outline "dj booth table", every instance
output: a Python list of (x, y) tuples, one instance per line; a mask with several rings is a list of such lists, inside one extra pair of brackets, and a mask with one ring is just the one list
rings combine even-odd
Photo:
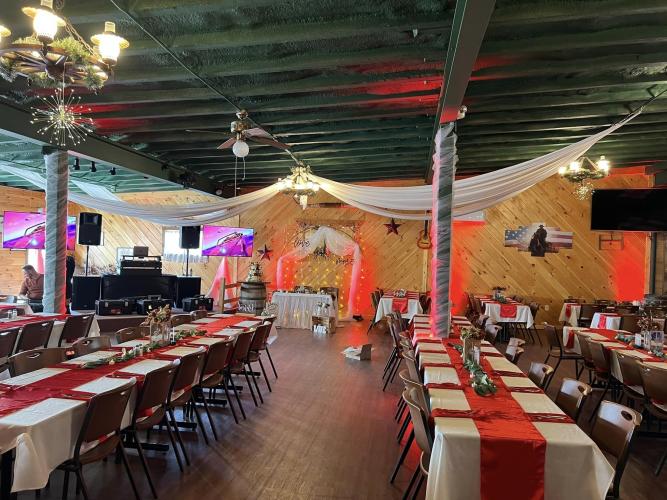
[(130, 297), (136, 297), (152, 295), (158, 295), (166, 299), (177, 300), (178, 277), (175, 275), (167, 275), (167, 274), (151, 276), (106, 274), (102, 275), (101, 284), (101, 299), (118, 299)]

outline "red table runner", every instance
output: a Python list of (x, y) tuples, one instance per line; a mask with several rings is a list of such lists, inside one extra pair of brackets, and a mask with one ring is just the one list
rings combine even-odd
[(392, 311), (397, 312), (402, 314), (407, 313), (408, 309), (408, 298), (406, 297), (400, 298), (395, 296), (392, 300)]
[[(483, 355), (481, 359), (481, 366), (497, 386), (497, 393), (488, 397), (479, 396), (468, 383), (470, 373), (464, 369), (461, 355), (446, 344), (461, 343), (456, 340), (448, 339), (443, 342), (462, 385), (463, 390), (471, 410), (460, 412), (436, 409), (432, 413), (432, 417), (467, 417), (473, 419), (480, 435), (481, 480), (480, 487), (481, 500), (544, 499), (544, 492), (546, 440), (533, 424), (533, 420), (521, 407), (499, 377), (491, 375), (495, 372)], [(516, 470), (522, 471), (520, 481), (516, 476)]]
[(500, 304), (500, 317), (507, 318), (512, 318), (516, 317), (517, 313), (517, 305), (513, 303), (508, 303), (506, 304)]

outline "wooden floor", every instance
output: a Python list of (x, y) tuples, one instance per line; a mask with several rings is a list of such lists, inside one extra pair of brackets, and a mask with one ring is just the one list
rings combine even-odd
[[(214, 416), (221, 440), (208, 448), (193, 432), (184, 433), (193, 463), (184, 475), (180, 473), (172, 454), (149, 452), (149, 459), (161, 498), (204, 499), (399, 499), (419, 458), (415, 449), (392, 486), (387, 482), (400, 448), (395, 439), (397, 428), (392, 418), (400, 388), (397, 381), (384, 394), (381, 390), (380, 376), (390, 346), (387, 338), (371, 335), (375, 348), (372, 362), (356, 362), (345, 358), (340, 352), (347, 346), (367, 341), (365, 322), (342, 327), (331, 337), (319, 337), (302, 330), (282, 330), (271, 350), (278, 369), (279, 380), (270, 379), (274, 391), (270, 395), (264, 385), (265, 405), (255, 408), (249, 395), (243, 395), (248, 419), (237, 426), (226, 409), (217, 409)], [(667, 467), (657, 479), (652, 470), (667, 442), (639, 438), (623, 480), (623, 498), (633, 500), (667, 498)], [(92, 498), (132, 498), (132, 493), (122, 467), (111, 461), (87, 466), (84, 470)], [(130, 459), (143, 498), (152, 498), (135, 451), (129, 450)], [(61, 498), (62, 472), (54, 472), (50, 488), (42, 492), (42, 499)], [(543, 360), (546, 349), (529, 346), (519, 365), (526, 370), (531, 359)], [(572, 375), (572, 368), (562, 366), (553, 384), (556, 388), (562, 376)], [(19, 499), (34, 499), (33, 493), (21, 493)], [(72, 487), (69, 498), (75, 498)], [(166, 442), (166, 435), (157, 438)]]

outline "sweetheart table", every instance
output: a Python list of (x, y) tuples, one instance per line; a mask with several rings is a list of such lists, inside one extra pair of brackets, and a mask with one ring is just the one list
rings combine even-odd
[(604, 499), (613, 479), (614, 470), (595, 443), (519, 369), (487, 342), (482, 345), (481, 366), (497, 386), (497, 393), (487, 397), (478, 396), (468, 383), (469, 374), (463, 367), (461, 356), (452, 346), (462, 342), (458, 339), (431, 339), (418, 339), (420, 363), (424, 371), (424, 380), (427, 387), (435, 433), (429, 469), (426, 498), (430, 500), (478, 500), (494, 498), (543, 498), (549, 500), (568, 500), (572, 498)]
[(318, 303), (329, 304), (329, 316), (336, 319), (338, 306), (337, 301), (333, 299), (330, 294), (317, 294), (286, 292), (273, 292), (271, 302), (278, 306), (277, 318), (275, 322), (278, 327), (284, 328), (307, 329), (311, 329), (311, 318), (316, 310)]
[(378, 322), (385, 316), (395, 312), (400, 312), (402, 317), (411, 320), (415, 315), (423, 312), (419, 299), (419, 292), (413, 291), (408, 291), (405, 297), (396, 297), (393, 291), (387, 291), (380, 299), (378, 305), (374, 321)]

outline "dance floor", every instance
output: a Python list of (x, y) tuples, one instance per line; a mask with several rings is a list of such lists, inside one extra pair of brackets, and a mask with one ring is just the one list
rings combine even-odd
[[(215, 419), (221, 440), (208, 447), (192, 432), (183, 431), (193, 463), (184, 475), (180, 473), (172, 453), (149, 452), (151, 466), (161, 498), (242, 500), (247, 499), (400, 499), (418, 459), (416, 447), (392, 486), (388, 479), (400, 448), (395, 439), (397, 427), (392, 419), (399, 390), (398, 378), (383, 394), (380, 379), (384, 363), (390, 348), (389, 337), (370, 336), (375, 348), (372, 362), (359, 362), (346, 359), (340, 353), (346, 346), (365, 342), (367, 322), (341, 326), (335, 336), (319, 337), (303, 330), (281, 330), (279, 339), (271, 348), (280, 378), (273, 383), (273, 392), (259, 408), (255, 408), (249, 395), (243, 395), (248, 419), (237, 426), (226, 410), (214, 410), (226, 416)], [(666, 471), (656, 479), (653, 470), (667, 442), (638, 437), (622, 481), (622, 498), (637, 500), (667, 497)], [(131, 489), (122, 468), (113, 464), (108, 461), (84, 468), (92, 498), (131, 497)], [(149, 499), (150, 494), (135, 451), (128, 450), (142, 496)], [(52, 475), (50, 488), (42, 492), (42, 499), (60, 499), (63, 473), (57, 472)], [(528, 346), (519, 366), (526, 372), (531, 360), (543, 361), (545, 348)], [(550, 393), (558, 388), (561, 376), (572, 376), (570, 365), (559, 369)], [(20, 499), (34, 498), (32, 491), (19, 494)], [(588, 416), (585, 410), (580, 421), (584, 426)], [(150, 439), (168, 440), (158, 434)]]

